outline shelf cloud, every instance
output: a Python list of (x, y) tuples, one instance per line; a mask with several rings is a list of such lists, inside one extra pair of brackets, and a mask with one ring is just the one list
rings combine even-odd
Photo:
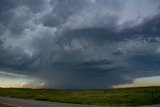
[[(156, 76), (160, 75), (159, 69), (160, 59), (160, 3), (158, 0), (11, 0), (1, 0), (0, 7), (0, 69), (10, 69), (10, 73), (0, 72), (0, 74), (14, 75), (22, 74), (18, 76), (26, 75), (41, 79), (47, 82), (46, 88), (76, 89), (99, 88), (103, 88), (112, 87), (113, 85), (128, 84), (132, 83), (137, 78)], [(15, 70), (17, 74), (14, 74)]]

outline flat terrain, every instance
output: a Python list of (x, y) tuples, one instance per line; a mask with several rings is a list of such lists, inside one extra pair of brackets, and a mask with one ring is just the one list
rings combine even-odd
[[(22, 99), (12, 98), (8, 98), (0, 97), (0, 107), (110, 107), (108, 106), (100, 106), (88, 105), (74, 104), (58, 103), (49, 102), (41, 101), (30, 100)], [(137, 106), (140, 107), (160, 107), (160, 105), (150, 105), (148, 106)], [(136, 106), (131, 106), (134, 107), (138, 107)], [(124, 106), (119, 106), (122, 107)], [(129, 107), (128, 105), (127, 107)]]
[(82, 105), (76, 104), (72, 104), (58, 103), (49, 102), (41, 101), (30, 100), (22, 99), (12, 98), (8, 98), (0, 97), (0, 102), (2, 102), (3, 106), (0, 105), (0, 107), (102, 107), (100, 106)]
[[(110, 106), (128, 106), (147, 105), (151, 105), (160, 104), (160, 87), (141, 87), (137, 88), (131, 88), (113, 89), (109, 89), (89, 90), (62, 90), (42, 89), (29, 89), (23, 88), (19, 89), (15, 88), (9, 88), (3, 89), (5, 88), (0, 88), (0, 90), (1, 102), (4, 102), (4, 97), (10, 97), (26, 99), (36, 100), (54, 102), (67, 103), (80, 104), (91, 105)], [(62, 106), (52, 106), (55, 107), (64, 107)], [(22, 100), (18, 100), (18, 102), (21, 101), (25, 102)], [(28, 104), (32, 102), (28, 101)], [(160, 107), (160, 105), (159, 105), (155, 107)], [(49, 107), (51, 106), (47, 106), (45, 107)], [(75, 107), (79, 107), (81, 106), (77, 106)], [(64, 106), (67, 107), (69, 106)], [(2, 100), (3, 97), (3, 101)]]

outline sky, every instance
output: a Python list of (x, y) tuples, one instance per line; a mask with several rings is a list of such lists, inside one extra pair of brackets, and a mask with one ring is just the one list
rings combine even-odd
[(0, 87), (50, 88), (57, 89), (90, 89), (122, 87), (145, 86), (160, 86), (160, 8), (160, 0), (0, 0)]

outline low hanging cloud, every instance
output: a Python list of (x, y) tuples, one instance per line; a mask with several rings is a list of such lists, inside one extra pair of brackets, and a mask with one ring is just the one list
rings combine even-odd
[(46, 88), (80, 89), (85, 88), (102, 88), (111, 87), (114, 85), (130, 83), (136, 78), (160, 75), (158, 63), (159, 65), (160, 24), (160, 18), (159, 9), (160, 3), (156, 0), (88, 0), (11, 0), (2, 0), (0, 6), (0, 68), (5, 69), (11, 69), (11, 73), (17, 70), (20, 74), (24, 74), (38, 78), (48, 82), (47, 83)]

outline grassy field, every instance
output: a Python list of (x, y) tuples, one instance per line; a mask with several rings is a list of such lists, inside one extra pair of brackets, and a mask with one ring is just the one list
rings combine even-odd
[(156, 104), (160, 104), (160, 87), (141, 87), (137, 88), (131, 88), (113, 89), (109, 89), (89, 90), (62, 90), (42, 89), (38, 89), (14, 88), (0, 88), (0, 96), (9, 97), (14, 97), (18, 98), (31, 99), (45, 101), (57, 102), (68, 103), (84, 104), (99, 105), (145, 105)]

